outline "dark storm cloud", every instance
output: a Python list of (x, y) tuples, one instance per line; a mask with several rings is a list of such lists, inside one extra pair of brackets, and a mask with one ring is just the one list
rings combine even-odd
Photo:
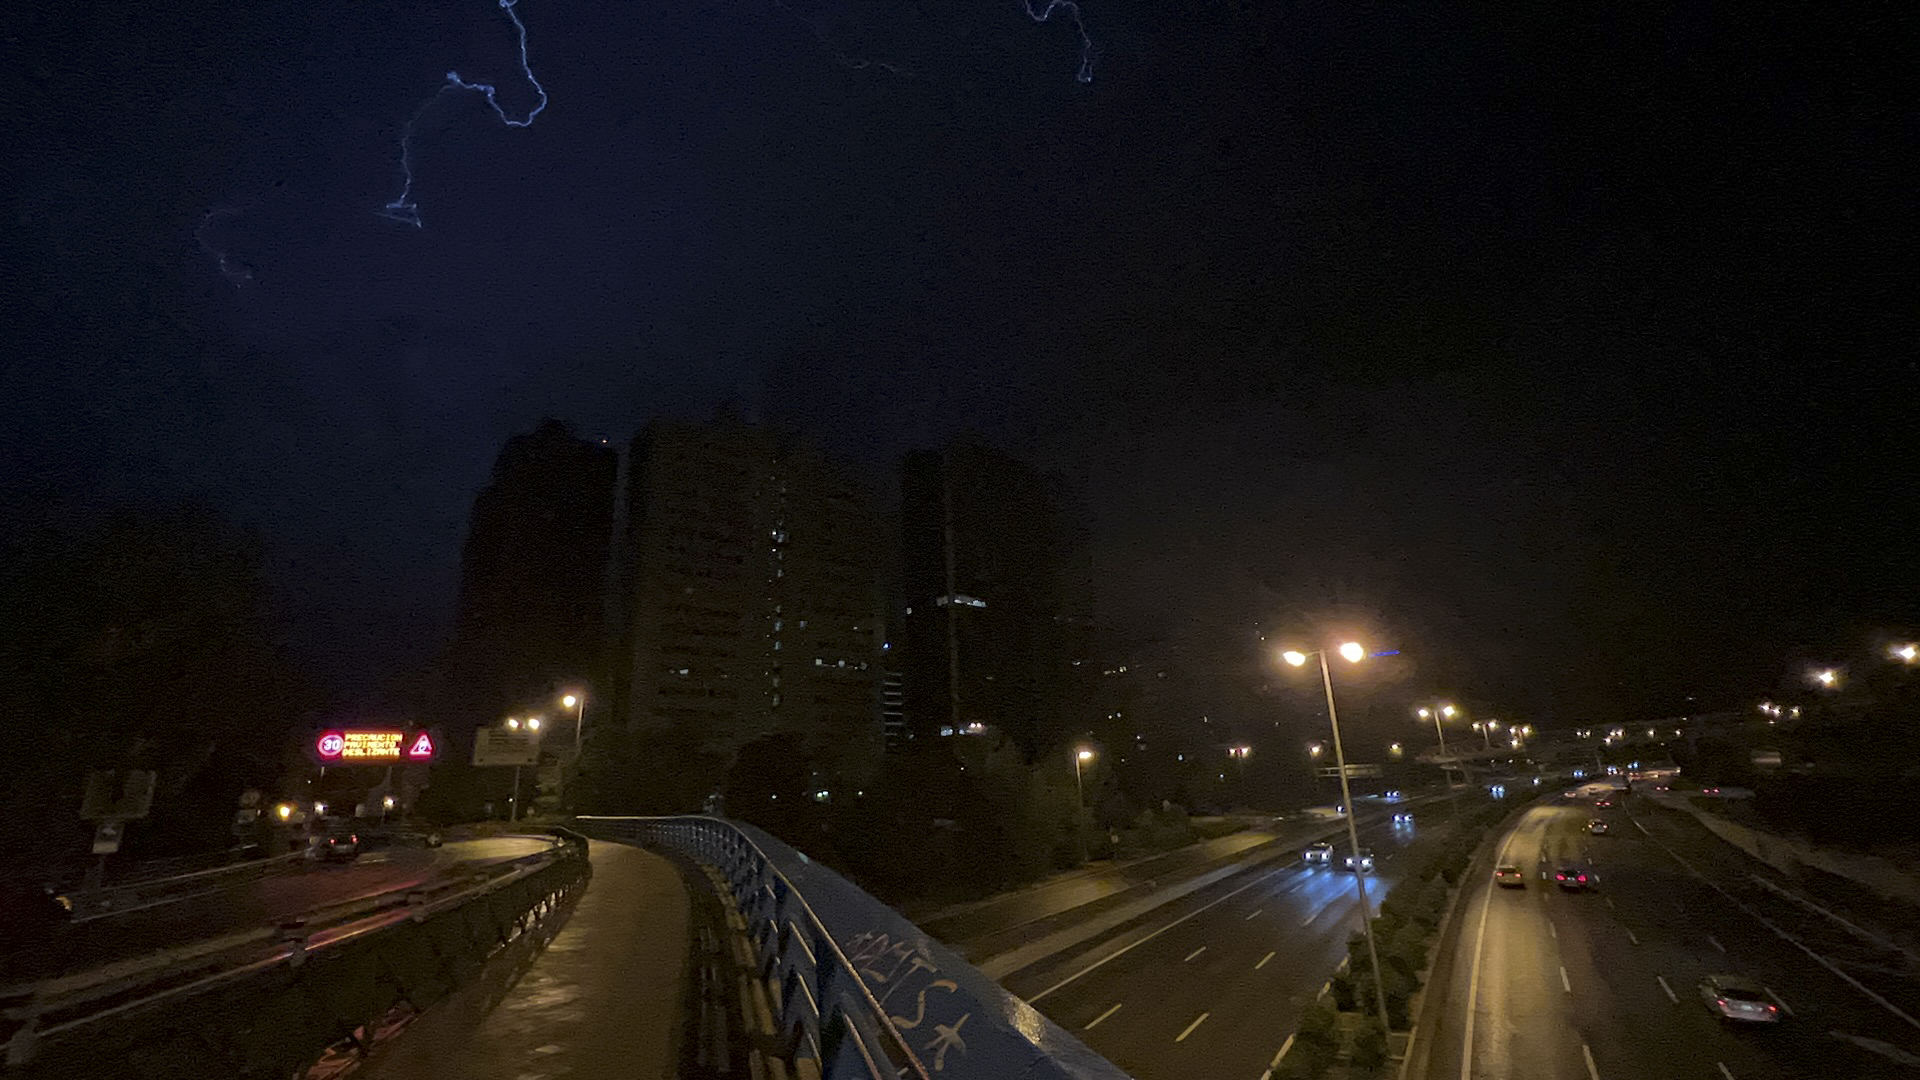
[(1875, 446), (1914, 374), (1880, 361), (1912, 325), (1885, 273), (1907, 225), (1891, 162), (1902, 128), (1876, 104), (1897, 67), (1884, 34), (1841, 13), (1757, 20), (1730, 6), (1517, 15), (1498, 6), (1328, 8), (1236, 3), (1174, 14), (1120, 3), (1084, 9), (1103, 54), (1091, 86), (1076, 84), (1072, 28), (1032, 24), (1014, 1), (917, 12), (876, 4), (581, 5), (522, 0), (532, 66), (553, 101), (530, 128), (505, 127), (475, 94), (448, 93), (421, 116), (413, 157), (423, 230), (374, 215), (398, 191), (398, 134), (453, 69), (500, 84), (503, 108), (526, 110), (511, 25), (490, 2), (411, 7), (94, 5), (33, 12), (21, 33), (29, 113), (15, 213), (30, 242), (20, 309), (31, 345), (5, 371), (20, 456), (117, 491), (204, 490), (275, 536), (311, 650), (335, 673), (425, 656), (445, 623), (465, 508), (503, 438), (549, 413), (614, 439), (658, 412), (702, 414), (723, 397), (818, 432), (873, 465), (957, 430), (979, 431), (1087, 484), (1114, 617), (1219, 643), (1283, 613), (1371, 604), (1423, 664), (1419, 677), (1543, 708), (1750, 678), (1770, 648), (1871, 615), (1901, 533), (1879, 509), (1912, 474)]

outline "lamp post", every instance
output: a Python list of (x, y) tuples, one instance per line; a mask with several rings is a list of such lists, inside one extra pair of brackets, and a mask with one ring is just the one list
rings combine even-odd
[[(1456, 707), (1449, 703), (1436, 702), (1429, 706), (1422, 706), (1417, 711), (1417, 715), (1423, 719), (1431, 718), (1434, 724), (1443, 762), (1450, 756), (1445, 741), (1442, 719), (1450, 719), (1458, 713)], [(1443, 765), (1443, 775), (1451, 792), (1453, 788), (1453, 783), (1450, 777), (1446, 777), (1446, 771)], [(1464, 777), (1464, 768), (1459, 769)]]
[[(533, 716), (522, 720), (518, 718), (508, 718), (505, 725), (511, 730), (518, 731), (523, 725), (530, 733), (537, 747), (538, 735), (541, 725), (541, 717)], [(521, 766), (515, 764), (513, 776), (513, 791), (510, 809), (510, 822), (518, 823), (520, 813)]]
[(577, 760), (581, 752), (585, 697), (583, 692), (568, 692), (560, 699), (563, 707), (575, 710), (576, 714), (576, 722), (574, 752), (574, 756)]
[(1073, 755), (1078, 805), (1084, 805), (1084, 789), (1082, 775), (1082, 769), (1083, 763), (1090, 762), (1095, 756), (1094, 751), (1084, 747), (1078, 747)]
[[(1296, 650), (1285, 651), (1281, 658), (1294, 667), (1303, 666), (1310, 656), (1318, 658), (1329, 715), (1330, 726), (1350, 847), (1356, 891), (1359, 899), (1362, 927), (1372, 973), (1377, 1007), (1384, 1031), (1391, 1031), (1378, 956), (1371, 925), (1372, 919), (1357, 834), (1356, 811), (1351, 798), (1330, 672), (1323, 648), (1309, 653)], [(1340, 645), (1337, 653), (1350, 663), (1358, 663), (1368, 655), (1364, 647), (1354, 641)]]

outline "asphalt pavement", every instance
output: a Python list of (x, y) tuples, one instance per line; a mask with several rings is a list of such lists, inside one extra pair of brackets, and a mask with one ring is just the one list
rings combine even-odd
[(546, 850), (551, 842), (541, 837), (506, 836), (448, 843), (439, 848), (396, 848), (369, 852), (347, 863), (297, 863), (287, 872), (208, 886), (142, 910), (57, 928), (44, 939), (0, 962), (0, 981), (11, 982), (87, 970), (109, 963), (279, 923), (315, 909), (433, 882), (440, 878)]
[[(1295, 856), (1249, 869), (1217, 882), (1096, 941), (1004, 977), (1002, 983), (1139, 1080), (1188, 1080), (1197, 1076), (1260, 1080), (1296, 1025), (1303, 1007), (1315, 998), (1345, 955), (1349, 936), (1360, 928), (1353, 875), (1341, 870), (1308, 867)], [(1375, 851), (1379, 872), (1366, 876), (1369, 900), (1375, 905), (1416, 860), (1415, 844), (1450, 821), (1451, 805), (1445, 800), (1417, 807), (1414, 827), (1393, 826), (1383, 808), (1375, 821), (1361, 820), (1361, 841)]]
[[(1913, 1077), (1920, 1066), (1920, 1022), (1914, 1021), (1915, 972), (1888, 966), (1841, 927), (1813, 927), (1804, 908), (1752, 879), (1762, 868), (1682, 814), (1631, 796), (1625, 806), (1602, 810), (1584, 795), (1530, 808), (1500, 840), (1496, 862), (1519, 865), (1528, 875), (1524, 889), (1496, 888), (1487, 874), (1476, 875), (1456, 910), (1463, 919), (1449, 973), (1436, 1016), (1429, 1017), (1430, 1080), (1505, 1078), (1536, 1080), (1731, 1080), (1800, 1077)], [(1745, 1024), (1719, 1019), (1697, 989), (1701, 978), (1715, 974), (1740, 975), (1762, 985), (1779, 1006), (1779, 1024)], [(1596, 883), (1589, 891), (1565, 892), (1551, 878), (1562, 867), (1585, 869)], [(1587, 832), (1594, 817), (1609, 822), (1606, 836)]]

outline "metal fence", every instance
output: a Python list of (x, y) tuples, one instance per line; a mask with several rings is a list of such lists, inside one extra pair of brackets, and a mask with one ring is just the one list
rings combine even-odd
[(0, 1076), (164, 1080), (217, 1076), (285, 1080), (330, 1052), (364, 1053), (428, 1007), (472, 980), (495, 954), (531, 933), (549, 934), (577, 899), (591, 875), (584, 837), (560, 829), (552, 850), (514, 862), (487, 880), (432, 892), (415, 887), (320, 920), (295, 923), (235, 950), (174, 962), (145, 963), (0, 989)]
[(709, 817), (581, 817), (576, 826), (590, 836), (672, 851), (714, 867), (724, 877), (757, 950), (761, 973), (775, 998), (777, 1035), (795, 1061), (813, 1060), (826, 1080), (893, 1080), (901, 1077), (1012, 1080), (1125, 1080), (1122, 1072), (889, 908), (817, 862), (751, 825)]

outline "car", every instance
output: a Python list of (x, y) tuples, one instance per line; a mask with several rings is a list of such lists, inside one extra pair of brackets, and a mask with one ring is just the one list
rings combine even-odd
[(321, 861), (352, 861), (361, 853), (361, 839), (352, 822), (340, 819), (323, 819), (315, 830), (309, 856)]
[(1554, 878), (1559, 887), (1567, 891), (1584, 891), (1592, 885), (1592, 877), (1585, 871), (1577, 867), (1563, 867), (1555, 872)]
[(1397, 789), (1391, 789), (1385, 792), (1384, 798), (1389, 801), (1398, 801), (1403, 798), (1402, 792)]
[(1307, 847), (1302, 855), (1307, 864), (1331, 865), (1333, 858), (1333, 846), (1327, 842), (1317, 842)]
[(1393, 814), (1393, 823), (1397, 825), (1412, 825), (1415, 819), (1413, 813), (1409, 811), (1400, 811)]
[(1610, 831), (1610, 827), (1608, 822), (1603, 819), (1591, 819), (1586, 830), (1592, 835), (1607, 835)]
[(1703, 1000), (1709, 1009), (1724, 1020), (1758, 1023), (1778, 1023), (1782, 1019), (1780, 1007), (1765, 988), (1741, 976), (1728, 974), (1714, 974), (1702, 978), (1698, 985)]
[(1364, 873), (1373, 871), (1375, 863), (1373, 851), (1369, 848), (1360, 848), (1356, 853), (1348, 855), (1345, 859), (1346, 870)]
[(1611, 799), (1601, 798), (1594, 803), (1597, 809), (1608, 809), (1613, 808), (1614, 804)]
[(1525, 888), (1525, 874), (1518, 865), (1504, 864), (1495, 868), (1493, 879), (1496, 885), (1506, 888)]

